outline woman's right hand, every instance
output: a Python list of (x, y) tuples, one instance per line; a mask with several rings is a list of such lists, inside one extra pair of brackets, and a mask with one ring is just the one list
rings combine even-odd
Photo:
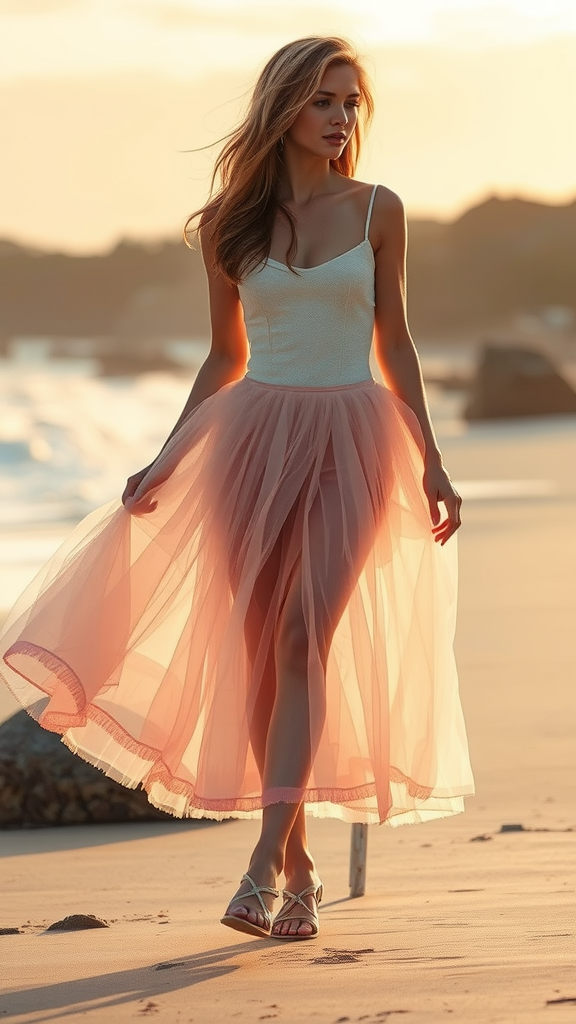
[(122, 503), (127, 510), (130, 510), (133, 503), (133, 496), (142, 481), (152, 468), (153, 462), (151, 464), (128, 478), (126, 485), (121, 497)]

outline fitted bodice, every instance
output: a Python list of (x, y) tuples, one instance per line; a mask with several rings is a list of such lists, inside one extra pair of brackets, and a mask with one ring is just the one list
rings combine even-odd
[(367, 235), (375, 190), (374, 186), (369, 206), (364, 239), (357, 246), (330, 260), (310, 268), (295, 268), (296, 274), (284, 264), (270, 258), (248, 274), (239, 287), (250, 349), (247, 376), (261, 382), (299, 386), (333, 386), (360, 382), (371, 378), (369, 360), (374, 324), (374, 254)]

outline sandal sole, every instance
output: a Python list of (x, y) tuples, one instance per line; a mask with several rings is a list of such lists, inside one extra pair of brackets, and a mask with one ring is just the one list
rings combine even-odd
[(224, 925), (238, 931), (258, 937), (265, 938), (271, 938), (270, 932), (248, 921), (233, 915), (226, 915), (219, 921)]

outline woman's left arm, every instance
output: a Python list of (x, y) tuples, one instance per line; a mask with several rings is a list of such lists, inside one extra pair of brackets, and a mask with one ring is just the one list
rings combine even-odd
[[(461, 501), (443, 465), (442, 458), (430, 418), (419, 359), (407, 322), (406, 303), (406, 220), (402, 201), (394, 192), (381, 186), (377, 191), (370, 233), (375, 252), (375, 355), (385, 381), (390, 390), (413, 410), (420, 424), (425, 444), (423, 485), (427, 497), (435, 540), (443, 545), (461, 524), (460, 511)], [(438, 502), (445, 503), (447, 516), (442, 520)]]

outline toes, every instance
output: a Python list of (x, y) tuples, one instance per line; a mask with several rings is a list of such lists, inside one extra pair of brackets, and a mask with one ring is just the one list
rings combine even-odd
[(273, 932), (274, 935), (287, 935), (291, 936), (299, 934), (308, 936), (312, 934), (314, 930), (312, 924), (306, 921), (293, 920), (291, 921), (279, 922), (274, 925)]
[(241, 905), (232, 908), (229, 912), (231, 916), (233, 916), (245, 919), (245, 918), (249, 917), (249, 909), (245, 906)]
[(266, 923), (263, 914), (255, 909), (246, 905), (238, 904), (229, 909), (228, 914), (230, 915), (249, 922), (261, 928), (266, 928)]

